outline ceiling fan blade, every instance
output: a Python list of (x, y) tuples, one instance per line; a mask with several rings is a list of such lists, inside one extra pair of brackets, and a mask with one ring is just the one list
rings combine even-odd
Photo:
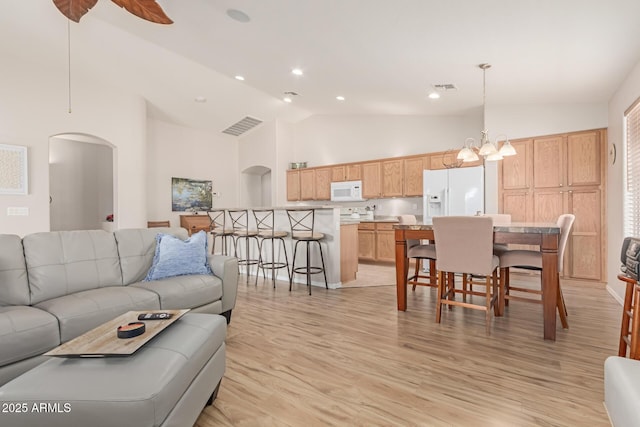
[(120, 7), (122, 7), (131, 13), (141, 18), (155, 23), (164, 24), (172, 24), (173, 22), (164, 12), (160, 5), (154, 0), (111, 0)]
[(96, 4), (98, 0), (53, 0), (54, 5), (58, 8), (61, 13), (71, 20), (78, 23), (82, 16), (83, 16)]

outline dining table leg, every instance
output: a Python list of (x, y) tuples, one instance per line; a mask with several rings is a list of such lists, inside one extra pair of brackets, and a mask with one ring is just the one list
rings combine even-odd
[(544, 234), (542, 238), (541, 253), (542, 251), (542, 271), (541, 275), (543, 298), (544, 339), (555, 341), (556, 337), (556, 312), (559, 281), (558, 272), (558, 244), (559, 234)]
[(395, 234), (396, 244), (395, 252), (396, 258), (396, 276), (397, 298), (397, 307), (398, 311), (406, 311), (407, 299), (407, 281), (409, 264), (408, 262), (407, 255), (406, 238), (404, 237), (403, 230), (396, 230)]

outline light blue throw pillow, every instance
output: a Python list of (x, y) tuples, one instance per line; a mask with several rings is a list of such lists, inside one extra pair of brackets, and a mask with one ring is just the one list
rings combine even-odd
[(204, 231), (200, 231), (186, 240), (182, 240), (172, 235), (160, 233), (156, 236), (156, 249), (152, 265), (144, 281), (149, 281), (182, 275), (203, 274), (211, 274), (211, 270), (208, 263), (207, 250), (207, 235)]

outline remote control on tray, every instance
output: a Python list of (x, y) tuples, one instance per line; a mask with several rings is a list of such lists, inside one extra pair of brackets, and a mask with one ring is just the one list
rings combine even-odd
[(164, 320), (172, 318), (172, 314), (164, 312), (160, 312), (162, 313), (143, 313), (139, 315), (138, 316), (138, 320)]

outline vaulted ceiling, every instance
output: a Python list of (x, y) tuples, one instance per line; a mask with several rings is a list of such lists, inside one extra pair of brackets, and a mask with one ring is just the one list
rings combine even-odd
[[(485, 62), (493, 64), (487, 72), (487, 105), (578, 103), (606, 103), (633, 66), (640, 60), (640, 1), (632, 0), (587, 1), (583, 0), (395, 0), (158, 0), (174, 25), (160, 25), (143, 21), (106, 0), (101, 0), (78, 24), (71, 23), (71, 63), (78, 79), (99, 79), (102, 83), (133, 90), (148, 99), (153, 115), (192, 126), (222, 130), (247, 115), (266, 121), (280, 116), (293, 121), (311, 114), (398, 114), (461, 115), (477, 112), (482, 103), (482, 72), (476, 65)], [(50, 0), (7, 2), (0, 4), (0, 53), (47, 64), (48, 69), (65, 72), (67, 60), (67, 22)], [(439, 84), (454, 84), (454, 90), (440, 91), (441, 99), (431, 100), (427, 95)], [(242, 22), (229, 16), (230, 8), (245, 13), (249, 22)], [(296, 92), (291, 105), (282, 101), (285, 92)], [(296, 77), (290, 71), (299, 67), (305, 74)], [(206, 98), (206, 102), (194, 102), (197, 97)], [(235, 80), (236, 75), (244, 76), (244, 81)]]

